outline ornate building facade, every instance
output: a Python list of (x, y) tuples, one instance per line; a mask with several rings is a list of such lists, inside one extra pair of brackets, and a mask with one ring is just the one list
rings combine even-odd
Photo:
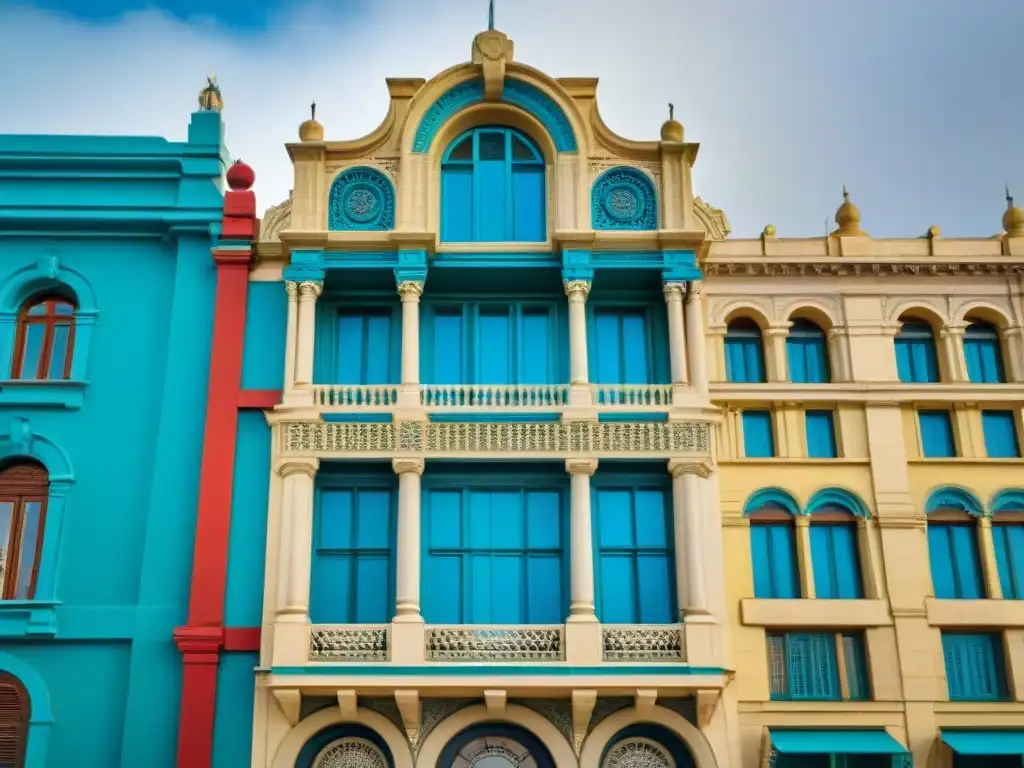
[[(245, 295), (234, 303), (234, 367), (218, 448), (232, 513), (205, 551), (225, 567), (227, 611), (239, 626), (261, 626), (259, 651), (223, 659), (215, 680), (217, 711), (199, 713), (190, 732), (211, 734), (214, 764), (236, 764), (243, 733), (221, 710), (253, 703), (251, 765), (275, 768), (509, 766), (702, 768), (1021, 765), (1024, 721), (1024, 497), (1020, 453), (1024, 374), (1024, 214), (1009, 201), (1000, 235), (972, 240), (944, 240), (936, 226), (916, 239), (875, 240), (861, 229), (861, 214), (846, 195), (829, 237), (730, 239), (726, 215), (694, 196), (690, 174), (699, 149), (671, 116), (656, 142), (631, 141), (613, 134), (599, 117), (594, 79), (550, 77), (514, 59), (512, 40), (492, 28), (474, 38), (471, 60), (427, 80), (389, 79), (390, 107), (382, 126), (361, 140), (332, 141), (314, 117), (288, 147), (296, 172), (292, 196), (264, 216)], [(242, 402), (266, 411), (234, 415)]]
[(185, 621), (191, 564), (214, 298), (214, 274), (210, 253), (220, 240), (226, 153), (216, 87), (205, 92), (206, 108), (193, 113), (185, 142), (143, 137), (0, 136), (0, 584), (0, 765), (33, 768), (49, 766), (174, 765), (182, 660), (171, 641), (174, 628)]

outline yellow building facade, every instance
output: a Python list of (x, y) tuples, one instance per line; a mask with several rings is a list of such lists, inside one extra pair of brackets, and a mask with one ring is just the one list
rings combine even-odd
[[(251, 283), (281, 283), (288, 300), (282, 402), (266, 414), (273, 431), (262, 635), (254, 717), (252, 766), (706, 768), (1002, 765), (1014, 744), (1024, 733), (1024, 532), (1024, 491), (1019, 438), (1024, 400), (1024, 213), (1009, 204), (999, 236), (946, 240), (934, 226), (925, 236), (882, 241), (869, 237), (847, 195), (830, 237), (731, 239), (725, 214), (695, 197), (690, 174), (699, 150), (671, 118), (658, 142), (615, 136), (599, 118), (595, 79), (551, 77), (517, 61), (509, 37), (491, 28), (473, 40), (471, 59), (426, 80), (389, 79), (390, 107), (381, 127), (362, 139), (332, 142), (313, 118), (288, 147), (296, 172), (292, 196), (264, 215)], [(442, 569), (445, 557), (477, 562), (503, 546), (437, 545), (443, 493), (514, 488), (527, 499), (540, 485), (564, 503), (552, 571), (532, 571), (536, 551), (522, 544), (523, 588), (512, 571), (470, 577)], [(362, 499), (356, 485), (392, 499), (393, 527), (375, 551), (349, 540), (329, 550), (357, 570), (327, 576), (327, 499)], [(442, 337), (452, 307), (512, 305), (510, 370), (493, 368), (502, 327), (488, 308), (474, 309), (467, 336)], [(631, 543), (611, 542), (623, 530), (612, 502), (621, 497), (635, 516)], [(463, 339), (476, 350), (450, 362)], [(352, 597), (342, 608), (331, 595), (339, 589)]]

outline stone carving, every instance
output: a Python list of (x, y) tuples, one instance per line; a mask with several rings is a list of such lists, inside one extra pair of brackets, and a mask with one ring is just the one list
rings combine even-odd
[(536, 712), (552, 723), (573, 747), (578, 756), (579, 750), (575, 742), (572, 722), (571, 705), (569, 701), (563, 700), (539, 699), (520, 700), (516, 702)]
[(676, 628), (638, 627), (625, 627), (603, 628), (603, 657), (605, 661), (671, 661), (678, 662), (685, 661), (684, 645), (681, 631)]
[(318, 757), (314, 764), (315, 768), (388, 768), (388, 761), (380, 750), (368, 740), (353, 737), (343, 739), (328, 746)]
[(261, 221), (259, 238), (260, 242), (280, 242), (279, 233), (283, 230), (288, 229), (290, 224), (292, 205), (292, 199), (289, 195), (289, 199), (276, 206), (271, 207), (267, 209)]
[(284, 452), (361, 455), (372, 453), (392, 454), (406, 452), (442, 456), (457, 454), (525, 454), (555, 456), (567, 454), (610, 455), (620, 454), (687, 455), (710, 456), (709, 425), (703, 422), (642, 423), (638, 422), (504, 423), (445, 423), (402, 421), (397, 424), (377, 423), (362, 424), (356, 423), (285, 422), (282, 431)]
[(716, 208), (703, 201), (698, 195), (693, 202), (693, 210), (696, 218), (702, 225), (710, 240), (725, 240), (732, 230), (723, 209)]
[(314, 626), (310, 632), (310, 661), (339, 660), (378, 661), (387, 661), (389, 657), (388, 630), (383, 627), (361, 627), (357, 628), (323, 627)]
[(593, 184), (591, 196), (592, 227), (602, 230), (657, 230), (658, 219), (657, 200), (653, 184), (645, 174), (633, 168), (622, 166), (604, 172)]
[(603, 768), (675, 768), (675, 763), (670, 754), (663, 746), (652, 740), (640, 738), (630, 738), (618, 742), (608, 753), (603, 764)]
[(525, 627), (521, 628), (480, 629), (448, 628), (428, 628), (426, 632), (426, 653), (430, 661), (563, 661), (562, 631), (560, 627)]
[(395, 192), (391, 182), (379, 169), (361, 166), (345, 170), (334, 179), (330, 188), (328, 208), (328, 229), (333, 231), (344, 230), (392, 230), (395, 223)]
[(478, 702), (472, 699), (426, 699), (422, 705), (422, 720), (417, 742), (413, 744), (414, 752), (418, 754), (419, 746), (423, 744), (429, 734), (443, 721), (458, 711)]

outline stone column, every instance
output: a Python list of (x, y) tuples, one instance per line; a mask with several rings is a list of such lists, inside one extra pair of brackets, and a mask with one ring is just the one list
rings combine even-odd
[(711, 475), (711, 467), (706, 463), (672, 458), (668, 465), (673, 487), (673, 511), (677, 596), (679, 605), (684, 606), (681, 613), (687, 617), (709, 613), (705, 575), (706, 570), (704, 554), (705, 542), (702, 533), (701, 517), (702, 513), (700, 500), (703, 496), (701, 484)]
[(849, 362), (849, 340), (847, 328), (832, 328), (827, 333), (829, 357), (832, 377), (833, 382), (847, 382), (852, 380)]
[(295, 387), (308, 387), (312, 384), (316, 322), (316, 302), (322, 291), (323, 283), (318, 281), (306, 281), (299, 284), (298, 309), (297, 315), (298, 325), (295, 353)]
[(599, 463), (594, 459), (566, 460), (566, 470), (570, 475), (571, 510), (570, 515), (571, 597), (569, 622), (596, 622), (595, 607), (595, 591), (591, 496), (591, 479)]
[(995, 551), (991, 517), (983, 516), (978, 520), (977, 531), (978, 541), (985, 588), (985, 597), (992, 599), (1002, 599), (1003, 597), (998, 571), (998, 566)]
[(396, 609), (395, 622), (423, 622), (420, 604), (421, 477), (425, 464), (424, 459), (394, 459), (392, 463), (394, 472), (399, 475), (399, 489), (396, 558), (397, 567), (396, 580)]
[(420, 334), (420, 298), (423, 292), (423, 283), (416, 281), (403, 281), (397, 286), (402, 306), (401, 365), (401, 386), (399, 396), (401, 407), (418, 409), (421, 403), (420, 392), (420, 360), (419, 356)]
[(966, 364), (966, 359), (963, 346), (964, 326), (946, 326), (940, 332), (940, 341), (943, 364), (941, 380), (951, 382), (965, 382), (969, 380)]
[(810, 527), (810, 517), (805, 515), (795, 517), (796, 551), (799, 569), (800, 597), (810, 599), (815, 597), (815, 593), (811, 554)]
[(703, 281), (689, 281), (685, 310), (685, 333), (687, 341), (686, 350), (689, 363), (689, 375), (690, 383), (698, 393), (708, 393), (707, 350), (706, 352), (702, 294)]
[(314, 480), (319, 466), (319, 459), (296, 459), (283, 462), (278, 471), (283, 478), (282, 491), (277, 594), (277, 616), (287, 621), (308, 622), (312, 537), (313, 499)]
[(668, 322), (668, 339), (670, 348), (671, 378), (673, 385), (682, 385), (688, 382), (687, 360), (687, 338), (684, 321), (683, 298), (686, 288), (686, 283), (673, 281), (665, 283), (663, 290), (666, 303)]
[(570, 404), (579, 407), (589, 407), (592, 402), (588, 371), (587, 327), (586, 304), (591, 286), (591, 282), (584, 280), (567, 280), (562, 282), (568, 299), (569, 339), (570, 349), (570, 381), (571, 387)]
[(766, 367), (767, 378), (769, 382), (788, 382), (788, 365), (786, 343), (791, 323), (784, 323), (770, 326), (763, 334), (765, 345)]
[(1024, 329), (1018, 325), (1005, 326), (1001, 331), (1001, 350), (1003, 355), (1007, 381), (1017, 383), (1024, 382)]
[(297, 302), (299, 291), (297, 282), (290, 281), (285, 283), (287, 299), (286, 345), (285, 349), (284, 380), (283, 388), (286, 393), (294, 389), (295, 378), (298, 314)]

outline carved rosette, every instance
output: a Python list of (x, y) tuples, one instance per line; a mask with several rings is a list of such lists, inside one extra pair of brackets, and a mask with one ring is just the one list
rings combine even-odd
[(340, 173), (333, 181), (330, 188), (328, 207), (328, 229), (333, 231), (358, 230), (392, 230), (395, 225), (395, 197), (394, 186), (385, 174), (375, 168), (361, 166), (348, 169)]
[(658, 208), (655, 188), (648, 176), (634, 168), (623, 166), (606, 171), (593, 184), (591, 197), (592, 227), (599, 230), (654, 230), (658, 228)]

